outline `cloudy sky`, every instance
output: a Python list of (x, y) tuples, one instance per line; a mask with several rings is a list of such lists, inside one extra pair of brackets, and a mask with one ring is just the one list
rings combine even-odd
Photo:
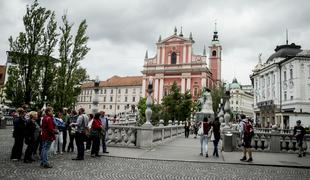
[[(223, 79), (230, 82), (234, 76), (243, 84), (250, 84), (249, 74), (258, 61), (258, 54), (262, 52), (264, 61), (272, 54), (276, 45), (285, 44), (285, 32), (288, 28), (289, 36), (289, 43), (301, 44), (303, 49), (310, 49), (310, 0), (250, 0), (212, 0), (195, 0), (191, 1), (185, 0), (112, 0), (38, 0), (41, 5), (56, 12), (59, 24), (61, 16), (66, 12), (71, 22), (77, 26), (83, 19), (87, 19), (90, 51), (81, 65), (86, 68), (91, 78), (98, 76), (102, 81), (114, 75), (124, 76), (131, 75), (141, 75), (142, 67), (146, 49), (148, 49), (150, 57), (155, 55), (156, 42), (160, 34), (164, 38), (172, 35), (175, 25), (179, 30), (182, 25), (184, 36), (188, 37), (191, 31), (195, 40), (194, 49), (194, 54), (202, 54), (203, 46), (210, 44), (214, 28), (214, 22), (217, 21), (217, 26), (220, 41), (223, 47), (222, 58)], [(15, 38), (20, 31), (24, 31), (22, 22), (22, 18), (25, 13), (27, 4), (31, 4), (33, 0), (0, 0), (0, 64), (6, 64), (6, 52), (9, 47), (7, 38), (11, 35)]]

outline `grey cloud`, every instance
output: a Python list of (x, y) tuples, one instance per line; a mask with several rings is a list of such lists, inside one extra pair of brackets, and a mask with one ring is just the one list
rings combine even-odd
[[(194, 1), (182, 0), (116, 0), (112, 1), (102, 0), (79, 1), (73, 0), (61, 0), (45, 1), (41, 0), (40, 4), (56, 12), (58, 20), (66, 11), (70, 20), (75, 23), (75, 30), (81, 20), (86, 19), (88, 24), (89, 45), (92, 49), (81, 64), (86, 67), (92, 78), (99, 74), (101, 79), (105, 79), (112, 75), (139, 75), (142, 68), (145, 51), (148, 48), (150, 57), (155, 55), (156, 43), (160, 34), (164, 38), (173, 34), (174, 25), (179, 29), (183, 25), (183, 32), (186, 37), (192, 32), (195, 40), (194, 50), (195, 54), (202, 54), (202, 47), (210, 44), (214, 28), (214, 21), (217, 20), (220, 41), (223, 47), (223, 78), (229, 82), (234, 74), (242, 83), (250, 83), (248, 76), (256, 63), (258, 54), (263, 52), (263, 58), (267, 59), (272, 53), (276, 45), (285, 43), (285, 28), (289, 30), (289, 41), (299, 44), (305, 49), (310, 49), (310, 42), (308, 38), (310, 34), (310, 10), (310, 1), (306, 0), (295, 1), (287, 0), (259, 0), (255, 1), (241, 0), (228, 1), (222, 0), (215, 1), (209, 0), (198, 0)], [(4, 51), (8, 48), (7, 38), (11, 35), (15, 36), (22, 30), (22, 17), (25, 11), (25, 4), (32, 3), (32, 0), (0, 1), (0, 22), (2, 26), (1, 30), (0, 45), (1, 50), (0, 57), (2, 63), (6, 59)], [(229, 68), (236, 64), (240, 64), (234, 69)]]

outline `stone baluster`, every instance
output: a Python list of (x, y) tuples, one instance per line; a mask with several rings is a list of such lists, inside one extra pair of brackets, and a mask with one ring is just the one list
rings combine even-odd
[(164, 125), (164, 121), (165, 120), (161, 119), (159, 121), (159, 127), (163, 127)]
[(168, 122), (168, 126), (172, 126), (172, 120), (169, 120)]

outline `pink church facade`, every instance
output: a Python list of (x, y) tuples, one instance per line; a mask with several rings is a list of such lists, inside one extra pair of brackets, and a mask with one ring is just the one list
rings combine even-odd
[[(213, 43), (210, 47), (209, 46), (211, 55), (209, 59), (210, 67), (208, 67), (205, 47), (202, 55), (197, 55), (193, 53), (193, 45), (195, 42), (192, 37), (192, 33), (188, 38), (183, 37), (182, 30), (178, 36), (175, 28), (174, 34), (162, 40), (160, 37), (157, 43), (157, 51), (155, 56), (151, 58), (148, 58), (148, 53), (146, 52), (142, 74), (143, 74), (142, 90), (142, 97), (146, 97), (147, 92), (146, 92), (148, 81), (151, 77), (153, 84), (153, 98), (156, 103), (161, 103), (162, 98), (169, 93), (169, 91), (173, 83), (176, 82), (179, 88), (181, 93), (185, 93), (185, 91), (190, 91), (194, 99), (198, 97), (203, 87), (211, 88), (218, 79), (220, 79), (221, 70), (220, 66), (221, 62), (220, 56), (221, 52), (221, 45)], [(214, 41), (214, 37), (212, 41)]]

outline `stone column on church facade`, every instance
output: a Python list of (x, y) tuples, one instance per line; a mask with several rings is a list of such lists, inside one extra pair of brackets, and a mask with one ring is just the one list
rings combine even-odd
[(187, 86), (186, 85), (186, 90), (190, 90), (191, 88), (191, 78), (187, 78), (187, 82), (186, 84)]
[(186, 46), (184, 44), (183, 49), (183, 61), (181, 62), (186, 63)]
[(181, 93), (185, 93), (185, 78), (181, 77)]
[(163, 77), (161, 77), (159, 83), (159, 103), (161, 103), (163, 96), (163, 92), (164, 88), (163, 90), (164, 86), (164, 81)]
[(165, 62), (164, 63), (165, 59), (164, 56), (165, 58), (165, 48), (162, 48), (162, 52), (161, 56), (162, 54), (161, 59), (160, 63), (161, 62), (160, 64), (164, 64)]
[(155, 82), (154, 95), (154, 101), (155, 99), (158, 103), (158, 96), (159, 82), (157, 77), (155, 80), (154, 78)]

